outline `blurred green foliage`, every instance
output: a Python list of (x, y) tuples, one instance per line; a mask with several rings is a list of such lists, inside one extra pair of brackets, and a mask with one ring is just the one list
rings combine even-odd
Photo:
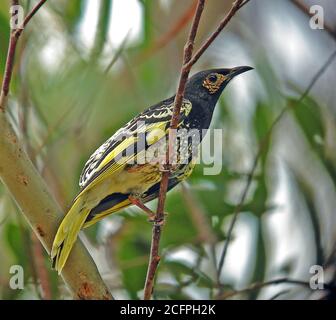
[[(310, 264), (325, 264), (334, 247), (336, 221), (332, 210), (336, 198), (335, 187), (335, 137), (336, 127), (334, 106), (319, 102), (319, 92), (315, 92), (299, 103), (300, 90), (294, 95), (280, 94), (285, 82), (293, 79), (282, 79), (276, 66), (280, 63), (271, 51), (257, 35), (252, 36), (244, 23), (252, 23), (254, 0), (244, 8), (246, 21), (240, 15), (202, 58), (195, 70), (226, 64), (249, 64), (241, 59), (236, 61), (226, 56), (238, 47), (257, 69), (249, 78), (247, 97), (249, 107), (237, 102), (237, 84), (227, 88), (217, 107), (217, 112), (212, 124), (213, 128), (224, 128), (223, 141), (222, 169), (219, 175), (205, 176), (203, 170), (206, 165), (198, 165), (189, 181), (189, 188), (203, 209), (204, 220), (214, 236), (214, 243), (209, 239), (200, 239), (200, 229), (180, 187), (169, 193), (166, 208), (168, 215), (161, 242), (162, 258), (154, 294), (155, 298), (184, 299), (215, 298), (219, 290), (213, 255), (217, 261), (225, 240), (228, 224), (238, 202), (259, 145), (283, 106), (290, 105), (288, 112), (265, 146), (245, 203), (242, 207), (242, 214), (251, 215), (256, 227), (250, 226), (249, 247), (239, 247), (249, 257), (245, 265), (230, 252), (226, 262), (232, 267), (226, 267), (220, 280), (225, 290), (232, 290), (274, 277), (284, 275), (307, 279)], [(98, 1), (92, 45), (85, 44), (80, 36), (88, 1), (63, 1), (49, 2), (33, 20), (25, 32), (18, 49), (10, 107), (14, 123), (32, 157), (56, 198), (65, 210), (78, 191), (77, 181), (82, 168), (91, 153), (121, 126), (144, 108), (174, 94), (187, 28), (181, 30), (160, 50), (151, 51), (193, 1), (171, 1), (168, 10), (161, 1), (136, 1), (142, 12), (141, 31), (136, 40), (127, 39), (125, 46), (117, 56), (118, 48), (110, 44), (109, 30), (115, 1)], [(104, 278), (116, 297), (140, 299), (146, 275), (151, 236), (151, 226), (138, 210), (132, 208), (117, 214), (121, 220), (110, 217), (84, 232)], [(0, 297), (4, 299), (41, 298), (41, 289), (34, 268), (34, 254), (29, 225), (16, 213), (17, 209), (4, 187), (0, 184), (0, 234), (1, 244)], [(277, 264), (273, 262), (277, 252), (274, 234), (280, 224), (265, 222), (275, 215), (284, 214), (281, 209), (285, 204), (274, 201), (280, 185), (287, 191), (292, 230), (282, 227), (279, 243), (290, 237), (294, 229), (315, 242), (315, 248), (300, 241), (300, 249), (291, 268), (283, 268), (290, 258)], [(8, 3), (3, 1), (0, 5), (0, 78), (3, 74), (8, 38)], [(206, 4), (212, 9), (205, 15), (200, 32), (202, 38), (211, 31), (214, 23), (224, 15), (227, 5), (219, 1), (210, 1)], [(7, 284), (11, 275), (7, 271), (12, 264), (24, 266), (26, 288), (22, 291), (10, 291)], [(69, 298), (59, 279), (50, 268), (50, 263), (46, 255), (45, 262), (53, 298)], [(262, 296), (262, 289), (235, 297), (254, 299)], [(295, 203), (300, 203), (302, 220), (295, 220)], [(301, 287), (291, 297), (300, 297), (309, 291)], [(105, 68), (116, 57), (116, 62), (106, 75)], [(304, 80), (313, 78), (315, 72), (308, 70)], [(234, 232), (232, 245), (242, 236)], [(324, 80), (322, 86), (329, 89), (330, 83)], [(301, 253), (307, 258), (300, 266)], [(225, 57), (216, 59), (218, 51)], [(304, 89), (303, 81), (296, 86)]]

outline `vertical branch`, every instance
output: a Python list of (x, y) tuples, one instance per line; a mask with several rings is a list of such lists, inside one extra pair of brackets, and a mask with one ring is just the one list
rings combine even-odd
[[(10, 35), (8, 48), (5, 68), (3, 80), (1, 89), (0, 98), (0, 111), (4, 111), (7, 103), (7, 97), (9, 92), (9, 88), (12, 76), (13, 70), (15, 53), (18, 39), (19, 38), (15, 36), (15, 30), (11, 30)], [(18, 5), (18, 0), (12, 0), (10, 3), (12, 7), (16, 5)], [(14, 15), (14, 12), (12, 12), (11, 19)]]
[(199, 0), (187, 41), (184, 48), (183, 63), (180, 73), (179, 82), (177, 89), (177, 93), (175, 97), (173, 114), (171, 119), (168, 137), (168, 149), (166, 157), (166, 170), (163, 172), (161, 181), (158, 201), (158, 205), (152, 232), (152, 237), (150, 257), (144, 291), (144, 299), (146, 300), (150, 299), (153, 291), (155, 274), (160, 260), (159, 251), (159, 245), (161, 234), (161, 229), (164, 218), (164, 207), (168, 185), (169, 175), (172, 168), (172, 163), (175, 138), (175, 133), (178, 123), (185, 89), (189, 74), (192, 67), (198, 60), (212, 43), (240, 8), (250, 0), (236, 0), (227, 14), (216, 29), (196, 53), (194, 57), (192, 55), (193, 53), (194, 43), (200, 20), (204, 7), (205, 0)]
[[(8, 49), (5, 69), (1, 92), (0, 97), (0, 111), (4, 111), (6, 106), (9, 92), (9, 88), (13, 72), (14, 61), (17, 43), (24, 29), (29, 22), (32, 18), (43, 5), (47, 0), (41, 0), (29, 13), (25, 18), (21, 27), (16, 29), (12, 29), (10, 36)], [(18, 5), (18, 0), (11, 0), (11, 6)], [(14, 12), (12, 12), (12, 17), (14, 16)]]
[(191, 58), (193, 50), (195, 38), (196, 36), (200, 20), (204, 7), (205, 0), (199, 0), (197, 6), (189, 36), (184, 49), (183, 65), (181, 69), (179, 83), (174, 103), (175, 105), (170, 125), (168, 143), (168, 151), (166, 157), (167, 171), (163, 172), (160, 187), (158, 205), (152, 232), (152, 238), (150, 258), (145, 285), (144, 294), (144, 299), (148, 301), (151, 297), (154, 285), (154, 280), (157, 267), (160, 260), (159, 251), (159, 245), (161, 234), (162, 221), (164, 220), (164, 207), (168, 184), (170, 165), (170, 161), (169, 161), (172, 151), (172, 142), (173, 140), (172, 133), (177, 126), (184, 93), (191, 66), (186, 68), (185, 66)]

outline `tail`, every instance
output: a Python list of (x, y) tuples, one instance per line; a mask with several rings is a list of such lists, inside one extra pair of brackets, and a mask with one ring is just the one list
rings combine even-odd
[(83, 200), (79, 196), (75, 201), (63, 220), (59, 227), (54, 240), (51, 252), (52, 265), (54, 269), (58, 271), (58, 274), (60, 274), (66, 262), (72, 248), (77, 238), (79, 232), (85, 222), (90, 210), (83, 207)]

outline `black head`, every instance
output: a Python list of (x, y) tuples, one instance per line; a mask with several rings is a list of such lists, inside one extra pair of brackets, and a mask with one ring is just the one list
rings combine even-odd
[(216, 103), (227, 84), (235, 77), (240, 74), (253, 69), (252, 67), (246, 66), (239, 66), (241, 67), (215, 69), (207, 70), (199, 72), (190, 78), (187, 83), (185, 94), (186, 97), (192, 97), (204, 100), (211, 102)]

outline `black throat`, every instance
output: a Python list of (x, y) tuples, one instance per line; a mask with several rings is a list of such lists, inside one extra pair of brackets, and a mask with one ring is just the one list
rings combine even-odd
[(203, 129), (207, 130), (210, 125), (217, 100), (214, 96), (213, 99), (202, 99), (199, 97), (192, 95), (186, 95), (185, 98), (189, 100), (192, 104), (192, 109), (188, 117), (188, 122), (190, 126), (190, 129)]

